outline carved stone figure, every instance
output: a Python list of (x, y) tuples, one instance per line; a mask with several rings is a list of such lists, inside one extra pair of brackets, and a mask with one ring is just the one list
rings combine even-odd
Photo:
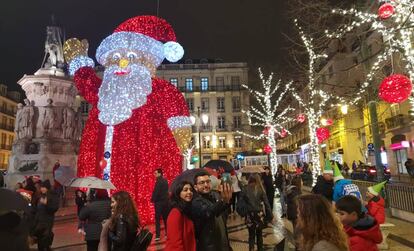
[(21, 120), (22, 118), (23, 104), (19, 103), (17, 105), (17, 109), (15, 123), (14, 128), (15, 136), (16, 134), (15, 140), (18, 140), (22, 138), (22, 129), (23, 131)]
[(83, 121), (81, 109), (79, 106), (77, 113), (76, 111), (75, 120), (75, 126), (74, 139), (78, 141), (80, 141), (81, 136), (83, 129)]
[(32, 124), (34, 116), (34, 109), (31, 103), (28, 99), (24, 99), (25, 106), (22, 108), (20, 121), (19, 123), (19, 127), (21, 127), (21, 133), (20, 137), (23, 138), (27, 138), (31, 139), (33, 136), (33, 124)]
[(73, 136), (75, 129), (75, 114), (74, 110), (70, 107), (65, 107), (63, 111), (63, 126), (62, 124), (63, 132), (63, 137), (66, 139), (71, 139), (74, 135)]
[(53, 105), (52, 106), (53, 101), (52, 99), (48, 99), (47, 102), (48, 104), (44, 107), (44, 111), (42, 117), (42, 125), (44, 132), (44, 137), (48, 137), (52, 134), (51, 130), (53, 130), (55, 124), (55, 120), (56, 116)]
[(54, 67), (60, 68), (62, 67), (64, 62), (63, 53), (62, 41), (61, 36), (62, 38), (62, 33), (60, 28), (55, 26), (48, 26), (47, 29), (47, 36), (45, 44), (45, 57), (47, 57), (47, 62), (46, 60), (45, 68), (49, 68)]

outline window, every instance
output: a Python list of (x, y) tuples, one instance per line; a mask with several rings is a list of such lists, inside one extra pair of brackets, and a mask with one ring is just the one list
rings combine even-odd
[(236, 86), (240, 85), (240, 77), (238, 76), (232, 76), (231, 79), (231, 84), (232, 86)]
[(87, 114), (89, 110), (89, 106), (88, 102), (84, 101), (81, 101), (80, 108), (81, 108), (81, 112), (84, 114)]
[(404, 165), (407, 160), (408, 156), (407, 150), (408, 149), (404, 148), (402, 149), (401, 149), (394, 151), (395, 153), (397, 165), (398, 170), (399, 174), (406, 174), (407, 172), (407, 170)]
[(1, 144), (2, 146), (6, 145), (7, 142), (6, 141), (7, 135), (5, 133), (1, 133)]
[(178, 79), (176, 78), (170, 78), (170, 83), (176, 87), (178, 86)]
[(206, 77), (202, 77), (201, 80), (201, 91), (208, 91), (208, 78)]
[(400, 114), (400, 108), (399, 104), (391, 104), (391, 115), (392, 117), (396, 116)]
[(240, 136), (235, 136), (234, 141), (235, 141), (234, 144), (235, 148), (241, 148), (242, 146), (242, 137)]
[(223, 116), (219, 117), (218, 118), (218, 128), (221, 129), (225, 129), (225, 117), (221, 117)]
[(241, 107), (240, 100), (240, 96), (235, 96), (237, 97), (232, 97), (232, 104), (233, 112), (235, 112), (240, 111)]
[(203, 147), (208, 149), (208, 148), (212, 147), (210, 145), (210, 138), (211, 137), (207, 136), (203, 138)]
[(185, 81), (185, 86), (187, 91), (193, 91), (193, 79), (191, 78), (186, 78)]
[(209, 110), (209, 98), (202, 98), (201, 101), (201, 110), (204, 112), (208, 112)]
[(216, 82), (217, 90), (219, 91), (223, 91), (224, 89), (224, 77), (216, 77)]
[(233, 119), (233, 123), (234, 129), (240, 129), (241, 125), (241, 116), (234, 116)]
[(224, 112), (225, 110), (225, 98), (223, 97), (218, 97), (217, 100), (217, 111), (220, 112)]
[(226, 148), (226, 138), (224, 137), (219, 137), (219, 148)]
[(187, 106), (189, 110), (189, 111), (193, 111), (194, 109), (194, 102), (193, 98), (187, 98), (186, 100)]

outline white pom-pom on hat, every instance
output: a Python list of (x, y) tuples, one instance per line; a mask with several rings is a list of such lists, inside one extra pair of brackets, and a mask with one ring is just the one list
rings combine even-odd
[(184, 50), (182, 46), (178, 43), (173, 41), (168, 41), (170, 42), (167, 42), (163, 45), (164, 49), (164, 55), (165, 57), (168, 61), (173, 63), (176, 62), (182, 58), (184, 54)]

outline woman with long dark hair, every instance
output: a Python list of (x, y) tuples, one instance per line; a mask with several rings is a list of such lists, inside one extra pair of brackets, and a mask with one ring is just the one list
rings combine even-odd
[(265, 190), (268, 200), (271, 209), (273, 212), (274, 200), (274, 195), (275, 191), (272, 173), (269, 166), (265, 166), (264, 168), (265, 172), (263, 174), (262, 172), (262, 177)]
[(290, 184), (287, 189), (287, 198), (286, 202), (287, 206), (287, 217), (289, 221), (291, 221), (294, 228), (296, 227), (297, 214), (297, 210), (296, 199), (298, 196), (302, 194), (302, 188), (303, 184), (302, 180), (300, 176), (294, 176), (292, 179)]
[(136, 209), (135, 204), (132, 199), (128, 192), (120, 191), (113, 194), (111, 198), (111, 210), (112, 214), (109, 222), (108, 231), (108, 243), (109, 241), (108, 250), (111, 251), (129, 251), (133, 244), (137, 231), (139, 224), (138, 214)]
[(335, 214), (334, 210), (331, 204), (323, 197), (320, 195), (311, 194), (299, 196), (297, 201), (298, 209), (298, 215), (297, 228), (299, 235), (297, 239), (298, 243), (299, 249), (303, 251), (348, 251), (348, 243), (347, 236), (339, 219)]
[(248, 184), (240, 197), (244, 200), (247, 207), (246, 224), (248, 228), (249, 238), (249, 250), (254, 250), (255, 242), (257, 245), (257, 250), (262, 251), (263, 249), (263, 242), (262, 231), (266, 226), (267, 222), (271, 221), (273, 217), (265, 190), (264, 190), (260, 176), (258, 174), (254, 174), (249, 176)]
[(191, 203), (193, 196), (193, 188), (191, 182), (184, 181), (174, 186), (170, 199), (172, 208), (169, 214), (167, 222), (168, 229), (167, 234), (167, 241), (165, 251), (196, 251), (196, 246), (195, 233), (193, 221), (191, 219)]

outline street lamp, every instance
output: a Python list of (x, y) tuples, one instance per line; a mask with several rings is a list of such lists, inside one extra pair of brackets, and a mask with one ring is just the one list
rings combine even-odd
[(208, 119), (209, 119), (207, 114), (205, 114), (201, 115), (201, 112), (200, 107), (197, 107), (197, 115), (199, 120), (198, 123), (198, 129), (199, 147), (199, 165), (200, 169), (202, 167), (201, 164), (202, 159), (201, 156), (201, 146), (202, 148), (201, 141), (201, 133), (200, 126), (202, 122), (204, 125), (208, 123)]

